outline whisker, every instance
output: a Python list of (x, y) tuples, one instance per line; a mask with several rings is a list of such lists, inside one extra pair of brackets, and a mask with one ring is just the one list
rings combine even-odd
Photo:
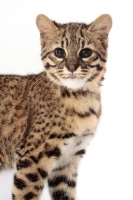
[(30, 87), (29, 89), (30, 91), (33, 86), (37, 86), (40, 82), (46, 79), (46, 77), (42, 77), (40, 78), (30, 86)]
[(50, 81), (45, 85), (44, 86), (41, 91), (40, 94), (41, 94), (45, 87), (46, 88), (50, 83), (51, 85), (52, 81)]
[(101, 89), (97, 83), (92, 79), (90, 78), (89, 80), (93, 82), (97, 88), (97, 89), (101, 91)]

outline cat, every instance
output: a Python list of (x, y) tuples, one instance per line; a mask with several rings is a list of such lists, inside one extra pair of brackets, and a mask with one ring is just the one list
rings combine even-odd
[(12, 200), (39, 200), (45, 183), (47, 180), (52, 200), (76, 200), (75, 190), (79, 163), (85, 153), (86, 149), (94, 135), (101, 115), (101, 103), (100, 88), (106, 70), (105, 66), (107, 57), (108, 37), (109, 32), (112, 26), (112, 20), (110, 15), (104, 14), (99, 17), (89, 25), (82, 23), (74, 23), (60, 24), (51, 20), (46, 16), (42, 14), (37, 16), (36, 23), (40, 33), (41, 47), (41, 57), (45, 70), (39, 74), (22, 76), (14, 75), (0, 75), (0, 170), (12, 167), (13, 163), (16, 162), (16, 172), (14, 176), (14, 182), (12, 196)]

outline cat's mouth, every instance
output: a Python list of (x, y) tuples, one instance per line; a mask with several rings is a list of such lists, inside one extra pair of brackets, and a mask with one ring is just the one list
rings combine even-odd
[(73, 78), (71, 79), (77, 78), (77, 76), (73, 74), (70, 75), (66, 78)]

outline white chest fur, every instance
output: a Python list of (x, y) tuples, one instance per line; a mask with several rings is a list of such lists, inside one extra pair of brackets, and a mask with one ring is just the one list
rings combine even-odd
[(90, 142), (93, 136), (93, 134), (85, 133), (81, 136), (77, 137), (73, 137), (69, 139), (66, 139), (64, 142), (64, 144), (62, 150), (62, 155), (57, 162), (55, 166), (55, 168), (61, 167), (65, 167), (63, 166), (70, 164), (74, 159), (77, 152), (81, 150), (86, 150), (86, 149)]

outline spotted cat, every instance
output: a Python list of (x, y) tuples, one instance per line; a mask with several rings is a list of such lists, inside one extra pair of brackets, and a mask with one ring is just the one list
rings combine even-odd
[(12, 195), (12, 200), (39, 200), (45, 183), (47, 180), (52, 200), (75, 200), (75, 192), (78, 167), (80, 161), (97, 128), (101, 114), (100, 87), (106, 70), (105, 66), (107, 57), (108, 35), (112, 25), (112, 20), (109, 14), (104, 14), (99, 17), (89, 25), (82, 23), (74, 23), (60, 24), (50, 20), (49, 18), (42, 14), (37, 16), (36, 24), (40, 32), (41, 48), (41, 57), (45, 71), (39, 74), (23, 76), (13, 75), (0, 75), (0, 170), (11, 167), (16, 161), (16, 172), (14, 176), (14, 183)]

